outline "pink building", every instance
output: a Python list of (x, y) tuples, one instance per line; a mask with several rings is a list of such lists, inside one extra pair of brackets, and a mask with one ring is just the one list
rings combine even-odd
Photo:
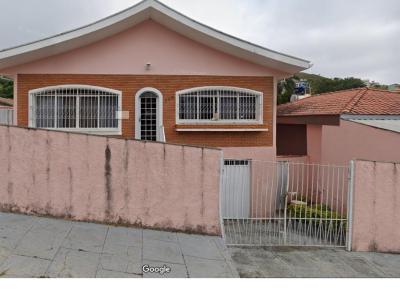
[(363, 159), (377, 161), (387, 161), (400, 162), (400, 93), (366, 88), (360, 88), (312, 96), (290, 103), (278, 106), (277, 131), (277, 156), (306, 156), (308, 161), (314, 163), (346, 164), (353, 159)]
[(225, 157), (243, 159), (275, 159), (276, 149), (276, 87), (279, 80), (310, 67), (310, 62), (253, 44), (223, 33), (193, 20), (155, 0), (145, 0), (124, 11), (84, 27), (31, 43), (0, 51), (0, 74), (13, 78), (15, 85), (15, 122), (20, 126), (88, 133), (142, 140), (223, 148)]

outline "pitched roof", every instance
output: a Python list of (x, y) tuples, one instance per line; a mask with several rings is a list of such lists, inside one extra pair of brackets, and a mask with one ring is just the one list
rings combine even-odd
[(13, 106), (13, 99), (4, 98), (0, 97), (0, 106)]
[(300, 100), (285, 104), (279, 105), (277, 112), (278, 116), (297, 116), (320, 115), (339, 115), (343, 114), (366, 115), (400, 115), (400, 93), (393, 92), (368, 88), (356, 88), (358, 89), (353, 89), (321, 94), (305, 98)]
[(195, 41), (208, 45), (213, 48), (251, 62), (287, 73), (292, 74), (310, 68), (311, 65), (309, 61), (274, 51), (234, 37), (200, 23), (172, 9), (156, 0), (145, 0), (127, 9), (91, 24), (47, 38), (30, 43), (7, 49), (0, 50), (0, 69), (14, 66), (64, 52), (90, 44), (125, 30), (147, 19), (151, 19)]
[(400, 133), (400, 116), (394, 116), (394, 117), (386, 115), (385, 116), (369, 115), (343, 115), (341, 118), (349, 121), (369, 126), (376, 128), (387, 130), (395, 132)]

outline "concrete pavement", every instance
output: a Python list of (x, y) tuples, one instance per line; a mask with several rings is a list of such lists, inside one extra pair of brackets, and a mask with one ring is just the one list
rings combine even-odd
[(232, 258), (239, 273), (241, 278), (369, 278), (400, 277), (400, 255), (392, 254), (347, 252), (343, 249), (317, 248), (289, 248), (291, 247), (279, 248), (229, 248)]
[[(233, 265), (229, 254), (222, 241), (219, 237), (192, 235), (178, 233), (109, 226), (104, 225), (5, 213), (0, 213), (0, 277), (78, 277), (91, 278), (95, 277), (112, 278), (156, 278), (163, 277), (167, 278), (208, 277), (239, 277)], [(143, 273), (142, 265), (148, 265)], [(162, 270), (167, 272), (161, 275)]]

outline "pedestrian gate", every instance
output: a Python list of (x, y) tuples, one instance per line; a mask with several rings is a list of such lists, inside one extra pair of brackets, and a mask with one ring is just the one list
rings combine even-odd
[(236, 160), (228, 159), (224, 161), (221, 183), (221, 218), (224, 237), (227, 245), (256, 246), (320, 246), (345, 247), (348, 240), (347, 236), (349, 223), (348, 215), (349, 205), (348, 199), (349, 168), (345, 166), (298, 163), (283, 161), (271, 162), (252, 160)]

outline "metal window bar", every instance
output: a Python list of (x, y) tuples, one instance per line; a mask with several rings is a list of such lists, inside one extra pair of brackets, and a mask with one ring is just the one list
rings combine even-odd
[(83, 88), (59, 88), (55, 89), (50, 89), (31, 94), (32, 100), (32, 113), (33, 126), (40, 128), (64, 129), (95, 130), (117, 130), (119, 127), (118, 113), (120, 100), (118, 94), (97, 89)]
[(0, 108), (0, 124), (13, 125), (13, 116), (14, 112), (13, 109), (7, 108)]
[(221, 184), (221, 219), (226, 245), (260, 246), (310, 246), (345, 247), (346, 243), (349, 223), (348, 210), (348, 166), (299, 163), (289, 162), (274, 162), (250, 160), (225, 160), (223, 170)]
[(140, 107), (141, 112), (140, 115), (140, 125), (141, 139), (149, 141), (157, 141), (157, 133), (159, 130), (157, 124), (157, 95), (152, 92), (144, 92), (140, 97), (141, 106)]
[(259, 121), (261, 117), (261, 94), (239, 89), (234, 90), (226, 88), (227, 89), (200, 89), (196, 91), (192, 91), (178, 94), (178, 116), (180, 120), (195, 121), (223, 121), (227, 122), (248, 121)]

